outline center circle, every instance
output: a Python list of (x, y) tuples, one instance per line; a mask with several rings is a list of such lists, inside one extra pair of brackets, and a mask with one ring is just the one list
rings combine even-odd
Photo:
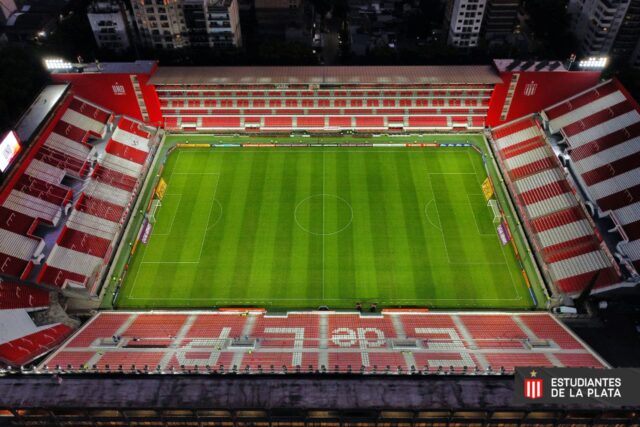
[(344, 199), (338, 196), (330, 194), (317, 194), (308, 197), (300, 201), (295, 208), (294, 217), (297, 225), (303, 230), (313, 235), (326, 236), (337, 234), (349, 227), (353, 219), (353, 210), (351, 205)]

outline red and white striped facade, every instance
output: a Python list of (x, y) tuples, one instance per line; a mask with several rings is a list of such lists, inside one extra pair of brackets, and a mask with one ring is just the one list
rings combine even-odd
[(492, 133), (498, 159), (537, 252), (545, 265), (544, 270), (560, 292), (571, 294), (579, 293), (599, 271), (599, 276), (595, 286), (599, 288), (610, 286), (619, 282), (619, 277), (611, 259), (594, 226), (585, 213), (565, 175), (564, 171), (534, 116), (530, 116), (495, 128)]
[(617, 80), (610, 80), (546, 109), (542, 114), (548, 120), (550, 132), (558, 132), (563, 136), (568, 148), (571, 165), (587, 195), (598, 206), (601, 216), (610, 215), (622, 237), (621, 249), (629, 258), (636, 269), (640, 268), (640, 218), (640, 107)]

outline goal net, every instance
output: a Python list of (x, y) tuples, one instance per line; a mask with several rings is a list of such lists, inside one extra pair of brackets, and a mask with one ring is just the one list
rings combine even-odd
[(149, 222), (153, 224), (154, 223), (156, 222), (156, 215), (158, 210), (161, 206), (161, 201), (158, 199), (154, 199), (151, 204), (149, 211), (147, 214), (147, 218)]
[(496, 224), (500, 223), (502, 219), (501, 211), (500, 210), (497, 200), (493, 199), (492, 199), (488, 201), (488, 205), (487, 205), (491, 210), (493, 214), (493, 223)]

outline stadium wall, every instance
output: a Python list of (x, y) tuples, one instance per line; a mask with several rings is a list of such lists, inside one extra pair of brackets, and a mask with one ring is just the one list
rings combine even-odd
[[(600, 71), (592, 72), (577, 72), (524, 71), (520, 72), (501, 72), (503, 82), (496, 85), (492, 95), (486, 122), (487, 126), (493, 127), (524, 116), (538, 112), (545, 108), (597, 84), (601, 75)], [(506, 117), (502, 117), (505, 104), (509, 102), (508, 94), (513, 78), (517, 78), (515, 90), (511, 98)]]
[[(55, 83), (71, 83), (73, 93), (116, 113), (128, 116), (149, 124), (157, 126), (162, 125), (162, 118), (159, 101), (154, 87), (147, 83), (157, 67), (157, 63), (149, 73), (121, 73), (99, 72), (69, 73), (54, 73), (50, 76)], [(148, 114), (149, 120), (144, 119), (141, 112), (131, 78), (133, 76), (137, 78)]]

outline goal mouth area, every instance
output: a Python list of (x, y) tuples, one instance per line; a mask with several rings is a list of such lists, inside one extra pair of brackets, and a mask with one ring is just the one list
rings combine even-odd
[(493, 215), (493, 222), (494, 224), (498, 224), (502, 222), (503, 218), (499, 203), (496, 199), (491, 199), (487, 201), (487, 206), (490, 208)]
[(162, 205), (162, 203), (161, 199), (155, 198), (151, 201), (151, 203), (149, 209), (146, 215), (146, 219), (152, 224), (156, 224), (156, 216), (158, 211)]

